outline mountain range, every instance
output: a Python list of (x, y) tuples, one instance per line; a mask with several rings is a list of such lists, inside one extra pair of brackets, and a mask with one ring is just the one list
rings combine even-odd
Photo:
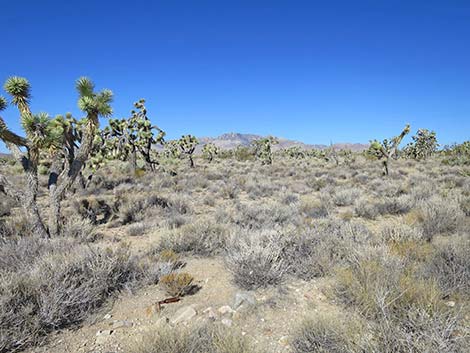
[[(264, 136), (252, 134), (232, 133), (226, 133), (216, 137), (204, 137), (198, 138), (201, 144), (213, 143), (221, 149), (230, 149), (235, 148), (238, 146), (249, 146), (255, 140), (262, 138)], [(308, 144), (293, 140), (282, 138), (278, 138), (279, 143), (273, 146), (274, 150), (287, 148), (294, 146), (299, 146), (304, 149), (324, 149), (330, 146), (321, 144)], [(369, 144), (353, 143), (334, 143), (332, 146), (336, 149), (348, 149), (359, 152), (368, 148)]]

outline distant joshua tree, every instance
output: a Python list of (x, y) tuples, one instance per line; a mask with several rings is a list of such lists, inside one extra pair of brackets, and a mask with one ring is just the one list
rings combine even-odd
[(370, 146), (366, 153), (371, 156), (375, 157), (382, 161), (384, 169), (384, 175), (389, 175), (389, 162), (391, 158), (398, 159), (398, 148), (401, 142), (405, 136), (409, 133), (410, 129), (410, 125), (408, 123), (403, 130), (399, 135), (394, 137), (390, 139), (384, 139), (381, 143), (377, 140), (371, 141)]

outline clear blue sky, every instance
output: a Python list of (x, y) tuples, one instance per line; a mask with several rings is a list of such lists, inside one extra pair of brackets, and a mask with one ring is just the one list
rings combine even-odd
[[(53, 115), (70, 111), (79, 116), (73, 81), (83, 75), (91, 77), (99, 88), (111, 88), (115, 94), (114, 110), (117, 117), (127, 116), (134, 101), (142, 97), (147, 99), (150, 117), (173, 138), (187, 132), (203, 137), (229, 132), (270, 134), (311, 143), (347, 142), (366, 142), (373, 138), (384, 138), (398, 133), (406, 122), (412, 123), (412, 132), (421, 127), (435, 129), (442, 144), (470, 139), (470, 1), (443, 0), (412, 1), (351, 0), (347, 1), (264, 1), (218, 0), (156, 1), (26, 0), (2, 2), (0, 16), (2, 35), (0, 61), (0, 79), (2, 83), (10, 74), (28, 77), (33, 87), (32, 109), (37, 112), (46, 111)], [(16, 110), (10, 108), (2, 115), (14, 130), (20, 131)]]

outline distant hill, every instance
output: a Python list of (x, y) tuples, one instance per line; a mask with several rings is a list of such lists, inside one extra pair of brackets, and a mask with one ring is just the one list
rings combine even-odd
[(0, 158), (12, 158), (12, 155), (11, 154), (1, 153), (0, 154)]
[[(198, 138), (202, 145), (210, 142), (222, 149), (230, 149), (235, 148), (238, 146), (249, 146), (253, 141), (263, 137), (263, 136), (252, 134), (230, 133), (226, 133), (216, 137), (204, 137)], [(299, 146), (305, 149), (324, 149), (328, 147), (328, 145), (320, 144), (307, 144), (297, 141), (278, 137), (279, 143), (272, 148), (277, 149), (282, 149), (294, 146)], [(352, 143), (336, 143), (332, 145), (337, 149), (350, 149), (353, 151), (362, 151), (368, 148), (368, 144)]]

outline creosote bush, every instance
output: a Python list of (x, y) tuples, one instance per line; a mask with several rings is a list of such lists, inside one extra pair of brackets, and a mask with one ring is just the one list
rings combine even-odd
[(12, 238), (2, 240), (0, 244), (0, 333), (0, 351), (11, 351), (41, 342), (43, 336), (52, 331), (79, 323), (98, 308), (114, 293), (124, 288), (142, 283), (149, 283), (158, 280), (159, 270), (155, 269), (156, 264), (143, 264), (138, 258), (132, 257), (124, 247), (113, 250), (82, 245), (78, 240), (69, 238), (59, 238), (55, 240), (32, 238)]

